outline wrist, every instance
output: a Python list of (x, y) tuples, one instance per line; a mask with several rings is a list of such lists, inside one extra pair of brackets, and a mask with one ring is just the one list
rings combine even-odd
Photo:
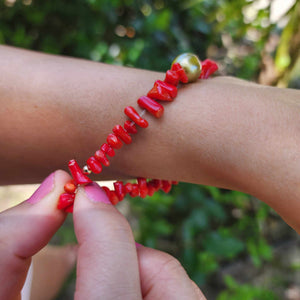
[(200, 150), (201, 159), (208, 167), (208, 173), (212, 173), (212, 185), (242, 191), (255, 196), (268, 204), (273, 208), (294, 228), (299, 231), (299, 220), (298, 213), (300, 209), (300, 173), (299, 104), (299, 92), (294, 90), (282, 89), (251, 84), (236, 79), (218, 77), (204, 83), (199, 91), (201, 97), (206, 97), (202, 107), (200, 124), (205, 135), (201, 137), (203, 146)]

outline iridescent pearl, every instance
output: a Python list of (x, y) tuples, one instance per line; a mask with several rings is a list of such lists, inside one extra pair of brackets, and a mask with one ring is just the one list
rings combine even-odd
[(186, 74), (188, 78), (189, 82), (193, 82), (197, 80), (199, 77), (202, 69), (201, 65), (201, 61), (199, 59), (195, 54), (189, 53), (183, 53), (175, 58), (172, 64), (179, 63), (186, 73)]

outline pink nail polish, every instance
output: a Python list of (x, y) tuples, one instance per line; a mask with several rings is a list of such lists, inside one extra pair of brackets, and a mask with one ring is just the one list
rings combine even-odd
[(110, 200), (109, 199), (104, 191), (97, 183), (94, 182), (85, 186), (84, 187), (85, 192), (87, 196), (91, 201), (96, 203), (99, 202), (105, 203), (107, 204), (111, 204)]
[(139, 248), (143, 246), (144, 245), (138, 244), (140, 243), (135, 242), (136, 248)]
[(54, 186), (54, 177), (55, 173), (53, 172), (45, 179), (39, 187), (27, 201), (28, 202), (32, 204), (34, 204), (40, 201), (41, 200), (48, 194), (53, 190)]

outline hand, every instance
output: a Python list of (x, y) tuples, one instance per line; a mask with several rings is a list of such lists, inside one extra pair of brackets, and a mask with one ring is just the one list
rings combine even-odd
[(26, 201), (15, 207), (0, 213), (0, 267), (0, 299), (19, 299), (21, 290), (23, 286), (31, 261), (31, 257), (47, 244), (55, 232), (57, 231), (64, 221), (66, 214), (56, 208), (59, 196), (63, 191), (64, 184), (71, 178), (65, 171), (56, 171), (48, 176), (36, 192)]
[(144, 247), (140, 245), (136, 246), (131, 229), (127, 221), (110, 203), (105, 193), (97, 184), (93, 184), (79, 189), (74, 206), (74, 221), (75, 231), (79, 245), (77, 268), (77, 277), (75, 299), (128, 299), (132, 300), (139, 299), (178, 299), (182, 300), (205, 299), (198, 287), (188, 276), (178, 261), (167, 253)]

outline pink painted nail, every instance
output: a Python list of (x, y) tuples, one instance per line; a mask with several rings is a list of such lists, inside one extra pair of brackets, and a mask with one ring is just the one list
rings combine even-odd
[(45, 179), (39, 187), (27, 201), (28, 202), (32, 204), (38, 203), (41, 200), (48, 194), (53, 190), (54, 186), (54, 177), (55, 173), (53, 172)]
[(144, 245), (138, 244), (140, 243), (135, 242), (136, 248), (139, 248), (143, 246)]
[(94, 182), (85, 186), (84, 187), (85, 192), (87, 196), (91, 201), (95, 203), (100, 202), (108, 204), (112, 204), (104, 191), (97, 183)]

